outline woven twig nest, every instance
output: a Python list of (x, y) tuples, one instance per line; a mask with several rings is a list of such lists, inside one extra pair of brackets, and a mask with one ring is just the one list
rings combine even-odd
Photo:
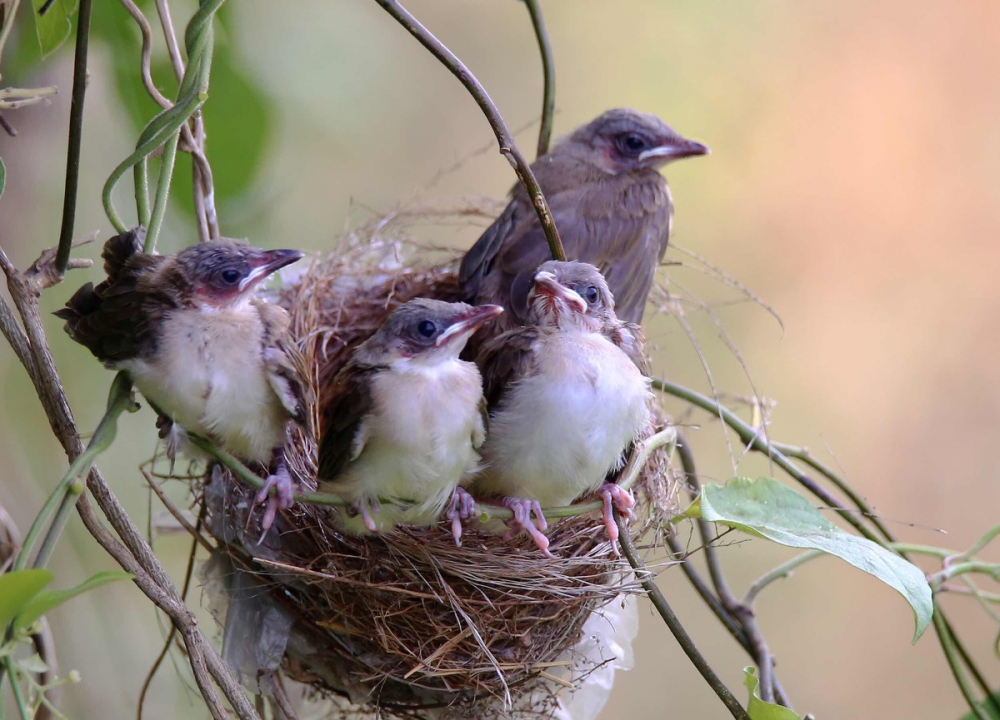
[[(261, 679), (245, 676), (279, 665), (286, 676), (340, 700), (345, 716), (372, 711), (384, 717), (497, 717), (500, 710), (513, 707), (546, 717), (557, 711), (556, 692), (577, 683), (591, 670), (576, 651), (585, 621), (621, 596), (637, 590), (626, 565), (612, 550), (601, 522), (592, 515), (564, 518), (549, 525), (550, 548), (557, 559), (546, 559), (525, 536), (509, 540), (468, 527), (459, 548), (443, 525), (426, 528), (400, 527), (384, 535), (360, 537), (343, 534), (331, 520), (331, 509), (301, 503), (281, 515), (262, 545), (256, 544), (256, 525), (249, 516), (253, 492), (217, 466), (205, 487), (210, 528), (227, 556), (222, 575), (236, 568), (251, 584), (250, 597), (267, 605), (239, 615), (254, 627), (236, 627), (232, 621), (233, 583), (227, 585), (231, 604), (225, 644), (234, 647), (233, 634), (267, 634), (267, 613), (278, 612), (274, 637), (255, 640), (257, 650), (238, 649), (227, 654), (251, 684)], [(417, 247), (406, 238), (407, 221), (430, 213), (427, 209), (374, 223), (354, 233), (331, 256), (317, 259), (297, 277), (288, 277), (275, 299), (291, 313), (293, 333), (306, 357), (319, 398), (311, 416), (315, 439), (325, 405), (337, 401), (321, 393), (358, 344), (371, 335), (394, 307), (415, 297), (457, 300), (457, 253)], [(673, 489), (666, 451), (653, 452), (635, 487), (639, 512), (631, 531), (637, 536), (673, 512)], [(288, 460), (307, 486), (315, 475), (316, 442), (297, 432)], [(450, 220), (477, 214), (468, 209), (440, 215)]]

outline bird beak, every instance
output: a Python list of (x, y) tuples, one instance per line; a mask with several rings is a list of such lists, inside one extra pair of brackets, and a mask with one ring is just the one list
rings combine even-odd
[(241, 292), (280, 269), (295, 262), (303, 257), (301, 251), (285, 249), (265, 251), (260, 254), (259, 262), (253, 269), (240, 283), (239, 290)]
[(637, 159), (641, 162), (651, 158), (659, 158), (663, 162), (668, 162), (688, 157), (710, 154), (709, 148), (701, 143), (683, 138), (676, 138), (668, 141), (664, 144), (641, 153)]
[(554, 274), (547, 271), (541, 271), (536, 274), (532, 294), (541, 294), (559, 302), (569, 308), (582, 314), (586, 313), (588, 306), (579, 294), (559, 283)]
[(435, 342), (435, 346), (439, 347), (461, 339), (466, 340), (484, 324), (502, 313), (504, 308), (497, 305), (482, 305), (474, 308), (459, 318), (440, 335)]

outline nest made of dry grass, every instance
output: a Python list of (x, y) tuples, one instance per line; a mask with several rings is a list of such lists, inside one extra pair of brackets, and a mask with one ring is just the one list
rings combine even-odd
[[(300, 504), (282, 515), (262, 546), (255, 545), (250, 514), (252, 492), (218, 468), (205, 490), (211, 529), (237, 566), (255, 575), (272, 600), (295, 620), (281, 667), (289, 678), (311, 685), (317, 692), (347, 698), (354, 711), (366, 708), (397, 717), (438, 717), (434, 708), (461, 708), (460, 717), (496, 717), (496, 708), (520, 705), (544, 716), (555, 709), (554, 691), (566, 685), (583, 624), (591, 614), (625, 592), (634, 592), (625, 564), (612, 551), (601, 523), (586, 515), (556, 521), (547, 532), (556, 561), (543, 557), (526, 537), (508, 540), (470, 528), (460, 549), (442, 527), (402, 527), (380, 536), (357, 537), (343, 534), (331, 520), (329, 508)], [(292, 331), (307, 360), (318, 399), (312, 413), (312, 434), (297, 433), (288, 461), (308, 485), (315, 474), (316, 441), (325, 407), (337, 400), (322, 393), (358, 344), (371, 335), (394, 307), (418, 296), (457, 300), (457, 252), (415, 245), (407, 230), (414, 221), (452, 222), (493, 216), (496, 207), (469, 204), (457, 211), (422, 208), (372, 223), (346, 237), (340, 247), (285, 282), (275, 299), (290, 312)], [(636, 535), (674, 512), (674, 491), (665, 451), (652, 455), (636, 487), (640, 518), (632, 528)], [(571, 672), (578, 681), (582, 670), (578, 664)]]

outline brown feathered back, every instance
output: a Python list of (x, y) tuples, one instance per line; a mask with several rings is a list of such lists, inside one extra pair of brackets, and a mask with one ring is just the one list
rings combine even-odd
[[(156, 269), (165, 258), (143, 252), (144, 228), (137, 227), (109, 239), (105, 244), (102, 254), (107, 279), (96, 286), (91, 283), (85, 284), (72, 296), (65, 307), (53, 314), (67, 321), (64, 329), (76, 341), (86, 347), (103, 363), (110, 364), (135, 357), (141, 347), (144, 352), (155, 352), (155, 339), (151, 335), (150, 327), (149, 296), (135, 290), (140, 278)], [(157, 303), (169, 302), (168, 298), (158, 298)]]

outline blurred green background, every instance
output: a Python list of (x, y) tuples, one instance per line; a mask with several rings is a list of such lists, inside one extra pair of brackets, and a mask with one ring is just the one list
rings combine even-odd
[[(669, 267), (673, 291), (713, 300), (760, 393), (777, 401), (770, 436), (835, 456), (853, 483), (907, 541), (962, 549), (999, 518), (1000, 296), (1000, 121), (1000, 5), (986, 0), (795, 2), (791, 0), (546, 0), (544, 6), (557, 62), (557, 135), (611, 107), (630, 106), (662, 116), (680, 132), (711, 145), (713, 155), (667, 168), (677, 209), (673, 240), (734, 275), (777, 309), (786, 327), (690, 268)], [(206, 119), (223, 232), (265, 245), (324, 250), (347, 227), (414, 196), (503, 195), (515, 178), (495, 151), (479, 154), (426, 189), (439, 172), (491, 142), (490, 127), (458, 83), (371, 1), (243, 2), (226, 5)], [(965, 711), (932, 632), (911, 648), (912, 617), (904, 602), (888, 588), (832, 558), (809, 565), (762, 596), (758, 615), (796, 709), (825, 718), (956, 719)], [(72, 66), (70, 46), (42, 62), (24, 16), (5, 60), (4, 85), (59, 85), (52, 105), (7, 113), (19, 137), (0, 136), (9, 180), (0, 207), (0, 244), (21, 268), (58, 239)], [(120, 583), (89, 594), (50, 615), (63, 670), (80, 669), (84, 682), (65, 691), (63, 706), (70, 718), (132, 718), (143, 678), (166, 632), (137, 588)], [(153, 105), (134, 93), (139, 37), (118, 2), (96, 2), (76, 235), (112, 232), (99, 203), (102, 182), (129, 150)], [(476, 72), (514, 129), (538, 119), (541, 88), (540, 66), (526, 9), (515, 0), (415, 0), (407, 5)], [(0, 348), (0, 500), (24, 531), (66, 465), (23, 371), (5, 345)], [(620, 676), (603, 718), (729, 717), (645, 603), (635, 670)], [(155, 447), (153, 419), (148, 410), (126, 419), (116, 447), (99, 463), (133, 517), (145, 525), (151, 502), (136, 467)], [(673, 569), (660, 583), (713, 665), (742, 698), (741, 668), (749, 662)], [(46, 327), (80, 427), (94, 428), (112, 378), (49, 317)], [(707, 391), (706, 374), (677, 322), (658, 319), (648, 323), (658, 373)], [(718, 388), (748, 395), (750, 384), (707, 314), (686, 306)], [(63, 586), (114, 565), (74, 518), (53, 566)], [(167, 664), (151, 691), (146, 717), (207, 717), (184, 674)], [(792, 553), (748, 539), (721, 551), (736, 591)], [(990, 624), (971, 600), (945, 599), (961, 635), (1000, 685)], [(734, 474), (721, 429), (701, 415), (689, 418), (703, 475), (723, 480)], [(168, 251), (194, 241), (187, 160), (182, 160), (161, 249)], [(156, 549), (180, 578), (190, 542), (175, 534), (156, 538)], [(101, 277), (96, 267), (44, 294), (43, 310), (55, 310), (82, 281)], [(156, 78), (166, 92), (173, 90), (157, 33)], [(116, 195), (120, 213), (133, 220), (129, 174)], [(470, 244), (479, 228), (440, 231), (446, 242)], [(749, 457), (738, 466), (741, 475), (767, 474), (767, 464)], [(194, 3), (176, 2), (175, 24), (183, 28)], [(534, 149), (536, 125), (518, 135), (526, 154)], [(78, 253), (97, 258), (98, 243)]]

